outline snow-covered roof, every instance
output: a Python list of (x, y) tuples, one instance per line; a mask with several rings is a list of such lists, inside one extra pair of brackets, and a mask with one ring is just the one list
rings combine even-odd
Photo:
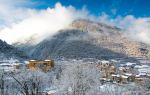
[(115, 75), (117, 74), (112, 74), (112, 76), (115, 76), (120, 77), (120, 75), (119, 74)]
[(119, 70), (123, 70), (125, 68), (123, 67), (119, 67)]
[(118, 75), (113, 74), (110, 76), (116, 76)]
[(128, 76), (122, 75), (120, 76), (123, 78), (128, 78)]
[(117, 64), (118, 61), (114, 59), (111, 59), (112, 62), (116, 62)]
[(110, 62), (106, 60), (102, 60), (101, 63), (103, 64), (110, 63)]
[(35, 60), (29, 60), (32, 61), (37, 61)]
[(144, 75), (144, 76), (148, 74), (144, 73), (139, 73), (140, 76)]
[(51, 90), (46, 93), (49, 94), (47, 95), (52, 94), (56, 93), (56, 90)]
[(137, 64), (136, 63), (127, 62), (126, 65), (129, 66)]
[(140, 75), (135, 75), (135, 77), (140, 77)]
[(132, 76), (132, 74), (130, 73), (123, 73), (125, 74), (123, 75)]
[(146, 65), (142, 65), (141, 67), (145, 68), (149, 68), (150, 66)]
[(149, 68), (150, 66), (146, 65), (143, 65), (139, 66), (141, 65), (136, 65), (135, 68)]
[(25, 64), (28, 64), (30, 62), (28, 61), (24, 61)]
[(133, 68), (140, 68), (142, 66), (139, 65), (137, 65)]
[(43, 60), (46, 61), (52, 61), (50, 60)]
[(118, 75), (117, 73), (117, 77), (120, 77), (119, 73)]
[(107, 78), (99, 78), (102, 80), (107, 80)]
[(125, 66), (125, 64), (120, 64), (120, 66)]

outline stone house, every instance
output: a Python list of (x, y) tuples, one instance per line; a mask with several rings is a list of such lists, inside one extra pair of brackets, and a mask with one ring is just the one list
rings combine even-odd
[(53, 66), (54, 68), (54, 61), (52, 60), (47, 60), (41, 61), (35, 60), (30, 60), (28, 65), (27, 63), (27, 68), (33, 71), (38, 70), (36, 69), (40, 69), (44, 71), (45, 72), (49, 71)]

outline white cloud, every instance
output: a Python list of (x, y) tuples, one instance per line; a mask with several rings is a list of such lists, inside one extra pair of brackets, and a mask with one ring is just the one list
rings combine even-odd
[(137, 40), (144, 42), (148, 44), (150, 44), (150, 18), (137, 18), (139, 19), (134, 19), (130, 26), (129, 25), (128, 30), (129, 32), (127, 33), (130, 33), (131, 37), (135, 38)]
[(115, 25), (121, 26), (119, 27), (125, 28), (127, 32), (126, 32), (130, 37), (134, 39), (145, 43), (150, 44), (150, 18), (137, 18), (133, 16), (129, 15), (130, 16), (127, 16), (123, 18), (116, 19), (116, 23), (118, 23)]
[(113, 19), (108, 15), (104, 13), (99, 17), (100, 22), (102, 22), (108, 24), (112, 26), (116, 26), (122, 29), (127, 30), (125, 31), (124, 31), (128, 36), (135, 40), (137, 40), (145, 43), (150, 44), (150, 17), (137, 18), (132, 15), (128, 15), (124, 17), (119, 16)]
[(86, 8), (84, 8), (80, 10), (76, 10), (74, 7), (70, 6), (67, 7), (63, 6), (59, 3), (58, 2), (54, 8), (49, 8), (41, 10), (32, 9), (24, 7), (21, 7), (29, 4), (34, 5), (34, 2), (31, 2), (31, 0), (0, 0), (0, 39), (2, 39), (6, 41), (11, 44), (17, 41), (23, 41), (27, 39), (32, 36), (33, 37), (39, 40), (36, 42), (38, 42), (45, 38), (49, 35), (55, 34), (58, 30), (62, 29), (70, 24), (74, 19), (81, 18), (85, 18), (90, 19), (104, 23), (114, 26), (117, 26), (126, 30), (129, 36), (137, 40), (150, 44), (150, 18), (137, 18), (132, 15), (129, 15), (125, 17), (118, 16), (118, 17), (112, 19), (108, 14), (102, 13), (102, 15), (98, 17), (96, 17), (90, 14)]
[[(30, 10), (30, 15), (21, 21), (12, 24), (11, 27), (6, 27), (0, 31), (0, 38), (6, 41), (11, 44), (17, 41), (20, 41), (25, 40), (30, 37), (32, 36), (39, 40), (36, 41), (38, 42), (40, 41), (49, 35), (51, 35), (55, 33), (59, 30), (65, 28), (63, 27), (67, 27), (74, 19), (79, 18), (89, 18), (88, 11), (84, 9), (80, 10), (77, 10), (71, 6), (67, 7), (62, 6), (60, 3), (57, 3), (54, 8), (48, 8), (44, 10)], [(92, 19), (92, 16), (91, 17)]]

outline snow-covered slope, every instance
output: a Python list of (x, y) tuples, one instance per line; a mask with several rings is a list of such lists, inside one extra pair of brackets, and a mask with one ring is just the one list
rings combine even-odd
[(78, 19), (80, 20), (75, 20), (69, 27), (71, 28), (59, 31), (57, 34), (52, 37), (48, 38), (36, 45), (33, 45), (29, 46), (28, 44), (20, 45), (19, 48), (24, 51), (31, 57), (39, 59), (43, 59), (47, 58), (56, 57), (77, 58), (96, 58), (100, 59), (103, 58), (107, 59), (114, 58), (120, 58), (139, 57), (143, 57), (143, 54), (149, 56), (149, 48), (150, 47), (145, 44), (131, 40), (125, 36), (124, 35), (120, 29), (100, 23), (93, 22), (88, 20)]
[(10, 45), (5, 42), (1, 40), (0, 41), (0, 61), (5, 60), (14, 59), (21, 60), (29, 58), (21, 51), (11, 45)]

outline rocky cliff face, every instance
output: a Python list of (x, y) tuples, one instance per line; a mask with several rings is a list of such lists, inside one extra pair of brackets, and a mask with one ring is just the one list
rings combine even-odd
[(60, 31), (55, 35), (54, 36), (43, 41), (38, 44), (33, 46), (23, 45), (24, 46), (19, 48), (24, 51), (31, 57), (39, 59), (43, 59), (51, 57), (57, 57), (76, 58), (99, 58), (97, 59), (105, 58), (109, 59), (110, 58), (120, 58), (137, 57), (141, 57), (148, 56), (149, 54), (149, 46), (145, 44), (131, 40), (123, 34), (123, 32), (121, 29), (103, 24), (102, 23), (98, 23), (87, 20), (80, 19), (72, 22), (69, 29), (65, 29)]

